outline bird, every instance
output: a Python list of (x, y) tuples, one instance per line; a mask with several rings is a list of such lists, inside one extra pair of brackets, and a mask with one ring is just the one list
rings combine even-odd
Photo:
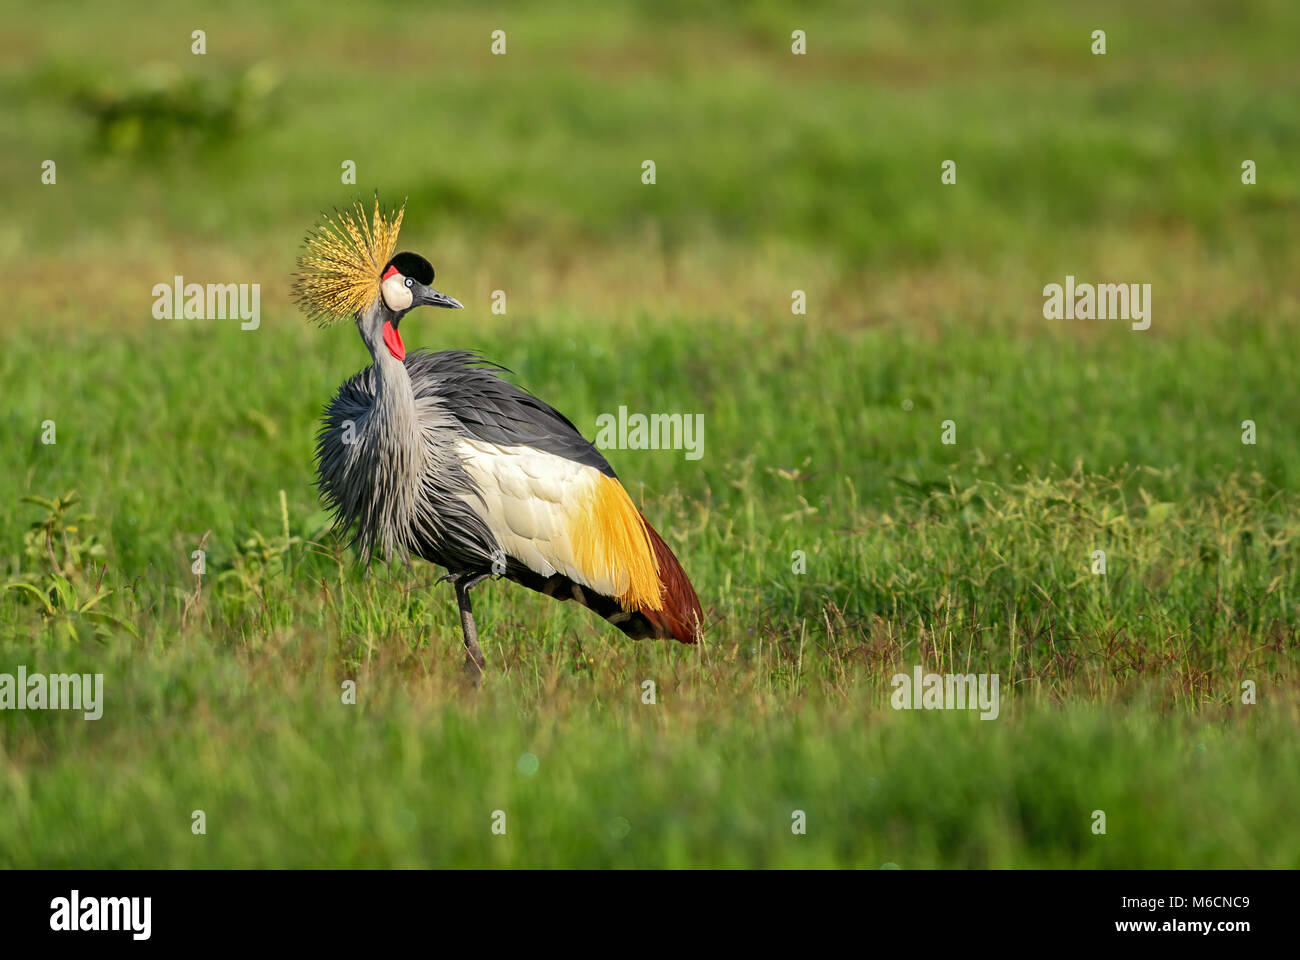
[(372, 363), (344, 382), (325, 407), (315, 444), (316, 486), (338, 533), (369, 565), (378, 553), (389, 563), (418, 558), (447, 570), (436, 582), (451, 582), (459, 609), (467, 672), (480, 683), (486, 664), (473, 614), (470, 591), (488, 578), (501, 578), (558, 600), (575, 600), (633, 638), (660, 638), (693, 645), (702, 638), (703, 620), (699, 597), (677, 557), (633, 502), (605, 457), (563, 414), (508, 380), (509, 370), (470, 350), (407, 350), (399, 326), (418, 307), (462, 309), (461, 302), (432, 288), (436, 272), (428, 260), (414, 252), (395, 252), (405, 207), (382, 209), (377, 194), (371, 215), (360, 201), (322, 216), (306, 235), (292, 286), (293, 298), (307, 319), (320, 327), (353, 320)]

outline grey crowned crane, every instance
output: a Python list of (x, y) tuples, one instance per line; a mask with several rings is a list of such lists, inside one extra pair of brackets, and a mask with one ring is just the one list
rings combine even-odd
[(460, 302), (433, 289), (434, 268), (417, 253), (394, 253), (405, 206), (392, 213), (381, 212), (377, 197), (372, 219), (361, 206), (326, 217), (307, 235), (294, 282), (294, 298), (308, 318), (319, 325), (353, 319), (373, 362), (342, 385), (325, 410), (316, 445), (317, 486), (340, 531), (367, 561), (379, 550), (385, 559), (418, 557), (445, 568), (459, 605), (468, 670), (477, 678), (484, 667), (469, 595), (473, 587), (495, 573), (558, 600), (576, 599), (633, 638), (673, 638), (687, 644), (699, 640), (702, 618), (699, 599), (675, 555), (634, 505), (605, 458), (561, 413), (499, 376), (505, 369), (466, 351), (407, 351), (398, 327), (416, 306), (461, 308)]

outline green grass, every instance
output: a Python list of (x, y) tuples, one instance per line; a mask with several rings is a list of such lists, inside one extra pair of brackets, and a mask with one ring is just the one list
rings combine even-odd
[[(1287, 805), (1297, 788), (1300, 466), (1295, 368), (1299, 111), (1290, 44), (1300, 18), (1288, 4), (1007, 9), (969, 3), (933, 20), (907, 6), (759, 5), (703, 17), (637, 4), (539, 11), (454, 7), (430, 17), (426, 36), (391, 35), (372, 14), (301, 7), (170, 8), (117, 19), (96, 7), (22, 20), (2, 59), (0, 290), (10, 308), (0, 326), (0, 583), (20, 584), (0, 593), (0, 671), (103, 672), (105, 716), (0, 711), (0, 866), (904, 866), (1290, 867), (1300, 863), (1300, 836)], [(484, 584), (474, 601), (491, 673), (480, 692), (463, 686), (454, 600), (431, 566), (362, 569), (328, 532), (312, 484), (310, 447), (321, 405), (366, 355), (351, 329), (308, 329), (286, 300), (299, 238), (320, 209), (372, 190), (409, 199), (403, 246), (426, 252), (466, 311), (411, 316), (406, 344), (481, 349), (594, 437), (597, 415), (618, 410), (704, 414), (704, 458), (668, 451), (605, 451), (629, 490), (680, 556), (702, 597), (710, 627), (703, 649), (629, 641), (588, 614), (503, 584)], [(234, 122), (151, 117), (167, 147), (100, 137), (77, 97), (90, 88), (140, 100), (150, 62), (171, 65), (181, 104), (217, 98), (253, 66), (279, 85)], [(1154, 284), (1153, 323), (1043, 320), (1041, 289), (1065, 276)], [(889, 709), (890, 677), (924, 669), (1000, 675), (1000, 717)], [(178, 273), (195, 282), (261, 282), (262, 323), (153, 320), (151, 288)], [(46, 542), (28, 531), (50, 513), (24, 496), (80, 495)], [(1088, 33), (1105, 26), (1111, 53), (1088, 56)], [(792, 28), (808, 30), (809, 57), (788, 54)], [(209, 30), (207, 57), (187, 53), (196, 26)], [(495, 28), (509, 31), (507, 57), (486, 53)], [(203, 542), (208, 573), (196, 584), (190, 554)], [(808, 291), (809, 315), (790, 315), (791, 290)], [(341, 160), (358, 162), (357, 187), (338, 183)], [(958, 185), (938, 184), (945, 158), (958, 160)], [(39, 184), (40, 161), (54, 157), (58, 185)], [(1241, 159), (1258, 162), (1259, 184), (1240, 184)], [(494, 289), (508, 291), (506, 316), (488, 310)], [(657, 160), (658, 184), (639, 183), (645, 158)], [(791, 834), (793, 810), (806, 811), (808, 834)]]

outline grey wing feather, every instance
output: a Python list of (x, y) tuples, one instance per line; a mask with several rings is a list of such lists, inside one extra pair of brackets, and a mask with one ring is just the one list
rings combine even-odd
[(495, 444), (528, 446), (592, 467), (611, 478), (616, 475), (608, 462), (565, 416), (547, 404), (497, 375), (494, 371), (511, 372), (473, 352), (456, 350), (434, 352), (418, 349), (408, 353), (405, 363), (417, 397), (429, 393), (438, 396), (447, 412), (474, 438)]

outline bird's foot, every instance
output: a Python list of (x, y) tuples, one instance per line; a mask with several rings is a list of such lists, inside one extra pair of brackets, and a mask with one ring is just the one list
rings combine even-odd
[(472, 573), (464, 571), (450, 572), (439, 577), (434, 581), (434, 587), (448, 581), (454, 585), (460, 585), (463, 581), (463, 589), (467, 591), (485, 580), (499, 575), (489, 572)]

